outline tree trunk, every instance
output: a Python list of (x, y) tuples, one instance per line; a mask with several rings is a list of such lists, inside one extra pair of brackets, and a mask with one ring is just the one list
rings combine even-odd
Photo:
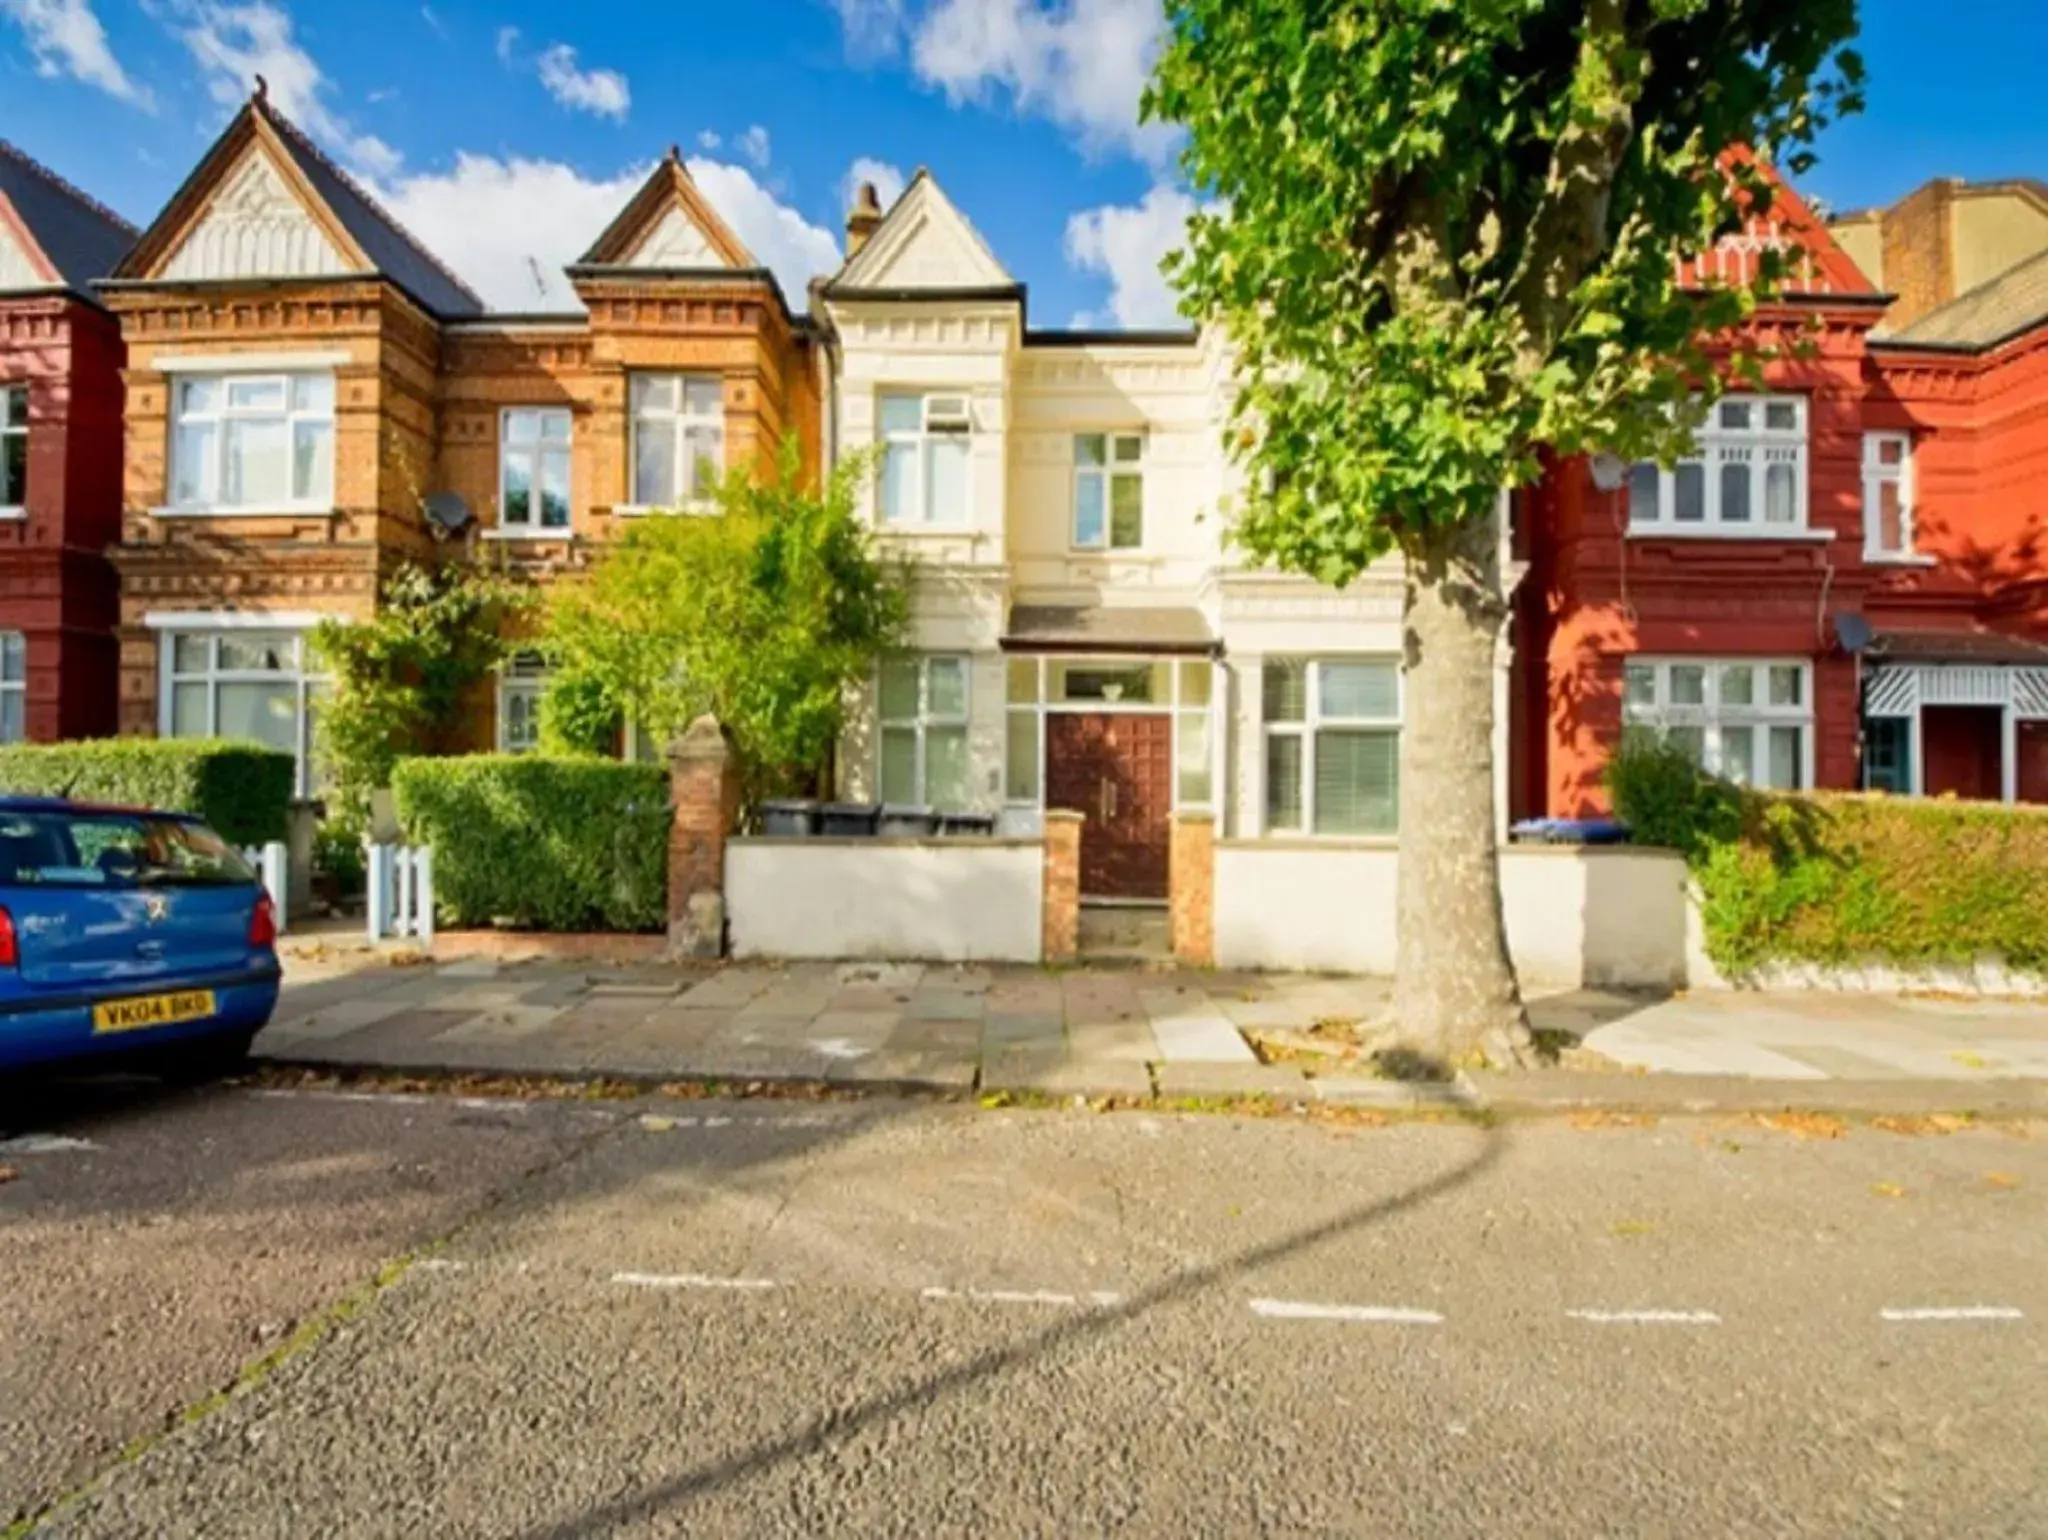
[(1495, 815), (1494, 738), (1497, 648), (1507, 612), (1500, 571), (1498, 518), (1475, 519), (1407, 543), (1403, 625), (1407, 692), (1400, 749), (1400, 847), (1397, 904), (1398, 943), (1394, 1026), (1401, 1044), (1446, 1066), (1456, 1066), (1479, 1054), (1497, 1065), (1526, 1062), (1531, 1040), (1514, 969), (1508, 955), (1500, 893)]

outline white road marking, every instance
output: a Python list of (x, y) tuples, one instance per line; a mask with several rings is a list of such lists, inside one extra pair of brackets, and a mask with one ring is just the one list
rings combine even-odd
[(96, 1151), (102, 1147), (89, 1140), (55, 1135), (31, 1133), (0, 1140), (0, 1155), (20, 1155), (27, 1156)]
[(1721, 1325), (1721, 1318), (1712, 1311), (1698, 1310), (1643, 1309), (1621, 1310), (1575, 1309), (1564, 1312), (1570, 1318), (1593, 1324), (1642, 1324)]
[(353, 1091), (318, 1088), (295, 1089), (283, 1088), (256, 1088), (250, 1094), (264, 1098), (313, 1099), (342, 1102), (399, 1105), (445, 1105), (467, 1110), (503, 1110), (524, 1112), (534, 1104), (530, 1101), (511, 1097), (456, 1097), (414, 1092)]
[(1880, 1311), (1881, 1318), (1889, 1322), (1996, 1321), (2023, 1320), (2023, 1313), (2019, 1308), (2000, 1306), (1970, 1306), (1966, 1307), (1939, 1307), (1885, 1308)]
[(1407, 1307), (1331, 1304), (1254, 1297), (1248, 1304), (1255, 1315), (1277, 1319), (1324, 1320), (1374, 1324), (1429, 1325), (1442, 1324), (1444, 1317), (1436, 1311)]
[(782, 1286), (774, 1279), (717, 1277), (698, 1274), (655, 1274), (636, 1272), (617, 1272), (610, 1276), (613, 1284), (656, 1289), (754, 1290), (768, 1290)]
[(920, 1290), (922, 1298), (937, 1300), (955, 1299), (987, 1302), (1072, 1307), (1086, 1305), (1105, 1308), (1119, 1303), (1123, 1297), (1115, 1292), (1096, 1291), (1078, 1294), (1044, 1290), (960, 1289), (932, 1286)]

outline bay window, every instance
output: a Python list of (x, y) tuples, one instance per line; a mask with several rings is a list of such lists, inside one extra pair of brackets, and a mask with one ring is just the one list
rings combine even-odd
[(571, 415), (567, 409), (511, 408), (501, 414), (499, 528), (505, 533), (532, 534), (567, 531), (570, 521)]
[(1139, 434), (1092, 434), (1079, 434), (1073, 439), (1075, 468), (1072, 542), (1075, 548), (1085, 550), (1135, 550), (1143, 544), (1143, 436)]
[(1865, 555), (1870, 560), (1910, 561), (1915, 557), (1911, 441), (1907, 433), (1875, 432), (1864, 435), (1862, 457), (1862, 478)]
[(632, 505), (641, 508), (701, 507), (711, 501), (724, 468), (725, 429), (722, 384), (718, 375), (635, 373), (630, 382)]
[(180, 376), (173, 385), (169, 503), (176, 509), (261, 512), (330, 509), (333, 501), (333, 432), (334, 384), (331, 372), (276, 374), (193, 374)]
[(1634, 465), (1628, 479), (1630, 531), (1663, 534), (1780, 534), (1805, 530), (1807, 523), (1807, 403), (1802, 397), (1731, 395), (1719, 400), (1696, 437), (1695, 452), (1668, 471), (1649, 461)]
[(18, 631), (0, 631), (0, 745), (26, 742), (26, 642), (24, 634)]
[(27, 498), (28, 449), (28, 389), (26, 385), (0, 386), (0, 517), (24, 516)]
[(963, 656), (929, 655), (888, 659), (881, 664), (878, 695), (881, 751), (880, 788), (882, 802), (964, 809), (969, 797), (968, 753), (968, 660)]
[(1625, 668), (1624, 720), (1629, 731), (1649, 732), (1678, 747), (1709, 772), (1744, 785), (1794, 790), (1809, 786), (1812, 725), (1810, 670), (1806, 662), (1789, 660), (1630, 659)]
[(306, 672), (305, 639), (300, 633), (250, 630), (180, 631), (163, 635), (163, 692), (160, 707), (160, 730), (165, 737), (251, 740), (294, 756), (297, 766), (297, 790), (302, 796), (312, 791), (315, 717), (322, 682)]
[(878, 397), (878, 425), (882, 451), (879, 494), (880, 523), (895, 527), (958, 527), (968, 523), (971, 422), (968, 400), (963, 396), (884, 393)]
[(1402, 714), (1402, 683), (1398, 661), (1391, 658), (1268, 659), (1262, 677), (1265, 762), (1265, 826), (1268, 833), (1296, 832), (1323, 835), (1387, 835), (1397, 832), (1399, 819), (1399, 745)]

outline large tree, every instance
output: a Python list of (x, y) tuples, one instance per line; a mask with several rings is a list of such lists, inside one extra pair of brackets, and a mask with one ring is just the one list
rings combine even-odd
[(1391, 551), (1405, 560), (1403, 623), (1408, 706), (1401, 745), (1401, 843), (1394, 1025), (1406, 1044), (1443, 1059), (1524, 1057), (1529, 1035), (1502, 925), (1494, 822), (1494, 672), (1510, 603), (1502, 574), (1504, 494), (1537, 478), (1545, 454), (1672, 458), (1681, 453), (1731, 333), (1779, 271), (1765, 260), (1749, 289), (1688, 290), (1676, 262), (1769, 210), (1772, 187), (1751, 156), (1802, 170), (1815, 132), (1859, 101), (1855, 0), (1168, 0), (1168, 41), (1145, 99), (1146, 116), (1185, 125), (1184, 172), (1205, 205), (1168, 269), (1188, 314), (1227, 329), (1241, 379), (1228, 441), (1248, 472), (1233, 537), (1252, 556), (1341, 587)]

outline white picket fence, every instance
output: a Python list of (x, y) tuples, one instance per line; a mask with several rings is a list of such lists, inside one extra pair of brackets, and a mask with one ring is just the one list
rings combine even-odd
[(435, 936), (432, 848), (366, 842), (367, 931), (371, 943), (394, 937), (415, 939), (422, 947), (431, 948)]
[(240, 854), (254, 868), (272, 900), (277, 932), (281, 935), (287, 930), (288, 904), (288, 851), (285, 842), (273, 841), (260, 846), (243, 847)]

